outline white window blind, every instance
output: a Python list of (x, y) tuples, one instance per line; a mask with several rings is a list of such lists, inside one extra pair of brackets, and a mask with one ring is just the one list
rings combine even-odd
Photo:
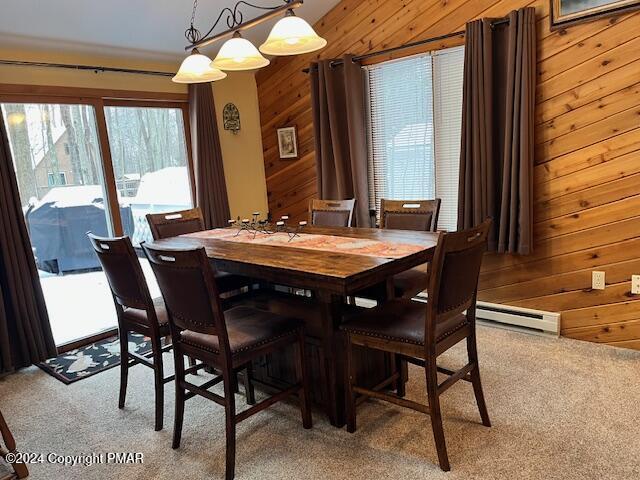
[(455, 230), (457, 226), (457, 200), (462, 103), (462, 81), (464, 58), (464, 48), (441, 50), (431, 55), (423, 55), (376, 65), (367, 68), (369, 136), (369, 173), (370, 207), (379, 211), (380, 199), (416, 200), (421, 199), (442, 198), (442, 204), (438, 227), (445, 230)]
[(434, 124), (436, 169), (435, 189), (437, 197), (442, 199), (438, 225), (440, 229), (453, 231), (457, 229), (458, 190), (462, 117), (463, 76), (464, 64), (464, 47), (439, 51), (433, 55)]
[(435, 178), (433, 147), (433, 120), (431, 60), (429, 56), (418, 56), (406, 60), (390, 62), (368, 68), (369, 108), (369, 164), (370, 208), (379, 209), (381, 198), (396, 199), (426, 199), (433, 198), (435, 194), (434, 184)]

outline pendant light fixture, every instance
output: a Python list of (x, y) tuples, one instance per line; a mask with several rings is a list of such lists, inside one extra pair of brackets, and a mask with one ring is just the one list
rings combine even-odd
[(198, 83), (211, 82), (223, 79), (227, 77), (226, 73), (212, 66), (212, 62), (210, 58), (199, 53), (198, 49), (194, 48), (189, 56), (183, 61), (177, 74), (171, 80), (176, 83)]
[[(233, 8), (224, 7), (213, 25), (203, 37), (193, 26), (198, 0), (194, 0), (190, 28), (184, 33), (190, 44), (184, 49), (192, 52), (183, 62), (173, 81), (180, 83), (193, 83), (219, 80), (227, 76), (222, 70), (231, 71), (253, 70), (267, 66), (271, 62), (259, 52), (269, 55), (293, 55), (307, 53), (321, 49), (328, 43), (320, 37), (306, 21), (296, 16), (292, 11), (303, 4), (303, 0), (286, 0), (284, 5), (269, 7), (254, 5), (243, 0), (238, 1)], [(285, 13), (285, 17), (279, 20), (273, 28), (268, 38), (260, 47), (260, 51), (250, 42), (242, 37), (240, 32)], [(204, 55), (200, 54), (197, 50), (229, 36), (233, 36), (223, 44), (213, 63)], [(269, 12), (258, 17), (244, 22), (242, 13), (239, 9), (240, 4)], [(228, 30), (219, 34), (211, 35), (225, 14)]]
[(309, 24), (303, 19), (296, 16), (290, 8), (286, 13), (284, 17), (275, 24), (267, 40), (259, 47), (261, 52), (265, 54), (279, 56), (294, 55), (308, 53), (318, 50), (326, 46), (327, 41), (319, 36)]
[(236, 31), (231, 39), (227, 40), (222, 46), (218, 54), (211, 64), (213, 68), (222, 70), (235, 71), (253, 70), (269, 65), (269, 60), (262, 56), (256, 47), (250, 42), (242, 37), (239, 31)]

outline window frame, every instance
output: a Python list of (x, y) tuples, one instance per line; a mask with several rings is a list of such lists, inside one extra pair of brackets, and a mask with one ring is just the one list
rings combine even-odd
[(182, 110), (187, 158), (187, 167), (189, 178), (192, 204), (196, 206), (195, 173), (192, 151), (189, 117), (188, 94), (165, 92), (152, 92), (49, 86), (4, 84), (0, 84), (0, 103), (39, 103), (88, 105), (94, 108), (96, 119), (96, 128), (101, 156), (101, 162), (103, 177), (108, 205), (108, 219), (114, 236), (120, 236), (124, 235), (117, 194), (117, 187), (114, 173), (104, 108), (110, 106), (165, 108), (178, 108)]

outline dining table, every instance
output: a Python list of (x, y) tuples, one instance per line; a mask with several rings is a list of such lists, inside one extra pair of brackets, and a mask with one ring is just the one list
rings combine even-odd
[(344, 347), (339, 327), (349, 306), (348, 300), (364, 289), (377, 286), (381, 293), (375, 300), (382, 302), (394, 297), (393, 276), (403, 271), (425, 264), (432, 259), (438, 239), (439, 233), (430, 232), (366, 228), (307, 226), (279, 231), (251, 230), (234, 227), (220, 228), (154, 241), (158, 247), (173, 249), (204, 248), (213, 267), (219, 271), (250, 277), (260, 284), (282, 285), (312, 293), (314, 312), (320, 317), (318, 337), (322, 350), (321, 362), (323, 389), (327, 398), (324, 404), (330, 423), (338, 427), (344, 425), (345, 386), (344, 362)]

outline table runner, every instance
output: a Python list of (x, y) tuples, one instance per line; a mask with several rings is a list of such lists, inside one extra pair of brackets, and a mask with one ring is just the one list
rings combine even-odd
[(351, 254), (393, 259), (405, 257), (425, 249), (425, 246), (405, 243), (389, 242), (367, 239), (329, 235), (300, 233), (290, 241), (289, 233), (281, 232), (271, 234), (257, 233), (242, 231), (238, 234), (238, 229), (222, 228), (187, 234), (181, 236), (190, 238), (214, 239), (242, 243), (252, 243), (264, 245), (285, 246), (311, 250), (318, 250), (346, 254)]

